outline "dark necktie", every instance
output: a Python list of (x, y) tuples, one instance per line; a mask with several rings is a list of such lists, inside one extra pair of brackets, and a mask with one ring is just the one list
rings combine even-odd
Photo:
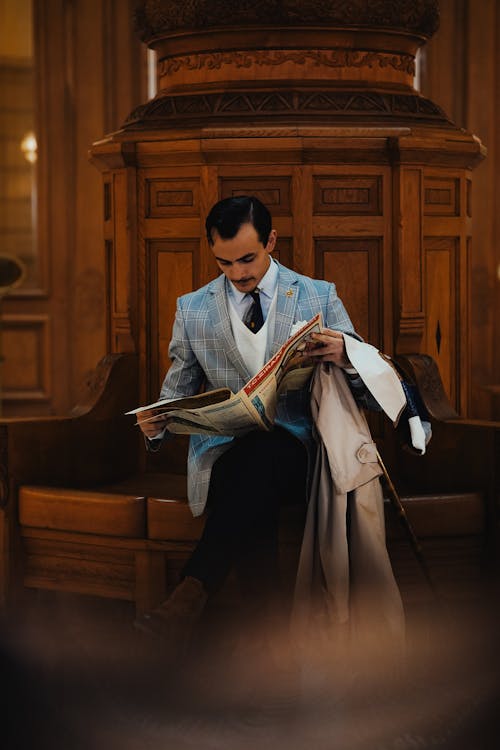
[(245, 324), (253, 333), (257, 333), (264, 323), (264, 319), (260, 299), (260, 295), (258, 291), (254, 291), (249, 293), (253, 300), (253, 302), (244, 320)]

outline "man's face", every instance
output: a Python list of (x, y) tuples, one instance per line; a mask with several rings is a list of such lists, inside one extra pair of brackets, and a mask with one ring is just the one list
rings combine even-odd
[(239, 291), (247, 293), (255, 289), (269, 268), (270, 260), (269, 255), (275, 247), (277, 235), (275, 230), (271, 231), (267, 245), (263, 245), (259, 238), (255, 227), (249, 223), (245, 223), (240, 228), (237, 234), (231, 239), (222, 239), (215, 229), (212, 234), (214, 241), (212, 249), (219, 267), (225, 275)]

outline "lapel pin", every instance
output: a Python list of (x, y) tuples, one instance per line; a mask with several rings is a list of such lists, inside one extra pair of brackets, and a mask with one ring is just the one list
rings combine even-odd
[(288, 289), (286, 292), (286, 296), (288, 297), (292, 297), (294, 293), (292, 289)]

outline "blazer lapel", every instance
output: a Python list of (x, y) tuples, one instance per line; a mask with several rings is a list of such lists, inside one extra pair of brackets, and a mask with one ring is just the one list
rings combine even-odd
[(290, 336), (290, 331), (294, 322), (295, 312), (298, 299), (298, 278), (295, 273), (278, 263), (279, 268), (275, 320), (274, 332), (272, 341), (268, 341), (266, 356), (266, 360), (273, 356), (276, 352), (287, 340)]
[(227, 358), (246, 382), (250, 379), (250, 374), (238, 349), (232, 332), (225, 283), (225, 276), (223, 275), (214, 280), (208, 300), (208, 312), (216, 338), (220, 340), (221, 344), (220, 348), (223, 351)]

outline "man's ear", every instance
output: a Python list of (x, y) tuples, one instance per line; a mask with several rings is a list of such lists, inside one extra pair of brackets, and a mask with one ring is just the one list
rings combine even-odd
[(269, 235), (268, 241), (265, 249), (269, 253), (273, 252), (274, 249), (276, 245), (277, 239), (277, 231), (274, 229), (272, 229)]

